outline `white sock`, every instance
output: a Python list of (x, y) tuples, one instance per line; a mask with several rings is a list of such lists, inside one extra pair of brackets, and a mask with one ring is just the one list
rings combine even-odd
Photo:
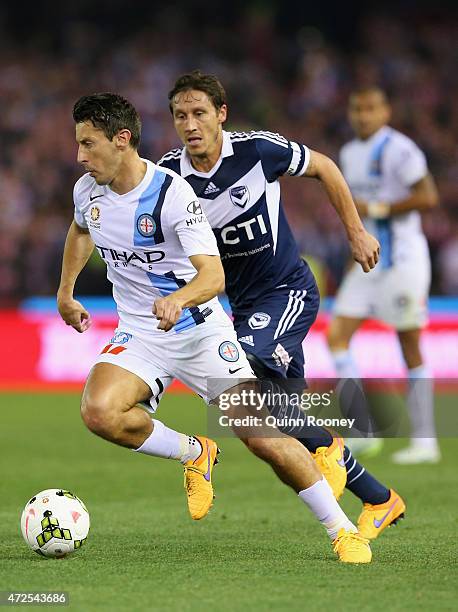
[(310, 487), (299, 492), (299, 496), (325, 528), (332, 541), (336, 538), (339, 530), (343, 527), (346, 531), (357, 532), (357, 529), (344, 513), (334, 496), (328, 483), (324, 477)]
[(347, 349), (348, 350), (340, 350), (332, 352), (332, 356), (336, 372), (338, 378), (346, 378), (359, 379), (359, 373), (357, 365), (353, 357), (351, 352)]
[(153, 419), (153, 431), (151, 434), (136, 451), (145, 454), (170, 459), (176, 459), (183, 463), (197, 458), (201, 452), (202, 448), (199, 442), (195, 437), (186, 435), (176, 431), (166, 426), (160, 421)]
[(437, 442), (434, 418), (434, 398), (433, 381), (429, 369), (424, 365), (419, 366), (408, 370), (409, 384), (407, 403), (412, 429), (411, 438), (413, 446), (431, 449), (437, 449)]

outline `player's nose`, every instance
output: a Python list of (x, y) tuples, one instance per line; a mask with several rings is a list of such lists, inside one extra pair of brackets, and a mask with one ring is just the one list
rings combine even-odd
[(196, 122), (195, 118), (191, 115), (187, 117), (185, 123), (185, 129), (187, 133), (194, 131), (196, 128)]
[(86, 156), (83, 149), (80, 147), (78, 147), (77, 160), (78, 163), (83, 164), (87, 162)]

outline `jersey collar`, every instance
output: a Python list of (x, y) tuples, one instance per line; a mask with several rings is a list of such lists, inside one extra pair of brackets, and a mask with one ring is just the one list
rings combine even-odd
[(223, 130), (223, 140), (222, 149), (220, 157), (213, 168), (207, 173), (197, 171), (192, 165), (189, 154), (187, 152), (186, 147), (183, 147), (180, 162), (180, 173), (183, 178), (192, 175), (207, 177), (212, 176), (219, 168), (224, 158), (231, 156), (234, 154), (233, 148), (230, 137), (230, 133)]
[(380, 140), (382, 140), (391, 130), (390, 126), (384, 125), (386, 126), (383, 126), (366, 140), (358, 139), (361, 142), (368, 145), (369, 146), (371, 146)]
[(151, 181), (154, 173), (156, 169), (161, 170), (161, 168), (159, 168), (149, 160), (141, 157), (141, 160), (146, 163), (146, 171), (144, 176), (140, 182), (131, 190), (123, 194), (119, 194), (114, 191), (107, 185), (103, 186), (104, 191), (108, 194), (113, 198), (124, 198), (129, 197), (137, 193), (142, 193), (147, 187)]

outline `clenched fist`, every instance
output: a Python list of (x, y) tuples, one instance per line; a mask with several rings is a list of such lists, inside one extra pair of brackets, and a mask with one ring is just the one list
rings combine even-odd
[(378, 240), (364, 229), (350, 239), (350, 246), (353, 259), (360, 264), (364, 271), (364, 272), (368, 272), (375, 267), (379, 259), (380, 247)]
[(165, 331), (169, 331), (176, 324), (182, 313), (183, 308), (180, 300), (176, 298), (173, 293), (168, 296), (156, 299), (152, 307), (152, 312), (159, 321), (158, 328)]
[(71, 326), (80, 333), (82, 333), (90, 328), (92, 321), (89, 313), (81, 303), (71, 297), (57, 297), (57, 305), (59, 313), (62, 318), (67, 325)]

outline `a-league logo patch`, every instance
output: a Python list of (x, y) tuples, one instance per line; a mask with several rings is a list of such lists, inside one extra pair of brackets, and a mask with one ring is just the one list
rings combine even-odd
[(90, 212), (90, 218), (89, 223), (90, 227), (96, 229), (100, 229), (101, 226), (100, 221), (101, 212), (99, 207), (95, 205), (91, 207)]
[(137, 228), (140, 234), (144, 237), (149, 237), (153, 235), (156, 230), (156, 224), (153, 218), (150, 214), (145, 213), (140, 215), (137, 221)]
[(248, 323), (249, 327), (254, 330), (264, 329), (268, 326), (271, 320), (271, 316), (266, 313), (260, 312), (256, 312), (249, 318)]
[(223, 341), (220, 345), (218, 350), (220, 357), (226, 361), (231, 362), (236, 362), (239, 358), (239, 352), (237, 346), (233, 342), (229, 341)]
[(229, 193), (232, 203), (237, 206), (244, 208), (248, 204), (250, 197), (249, 191), (247, 186), (237, 186), (230, 189)]
[(126, 332), (120, 331), (116, 332), (112, 339), (111, 338), (110, 343), (123, 344), (127, 343), (132, 337), (132, 335)]

